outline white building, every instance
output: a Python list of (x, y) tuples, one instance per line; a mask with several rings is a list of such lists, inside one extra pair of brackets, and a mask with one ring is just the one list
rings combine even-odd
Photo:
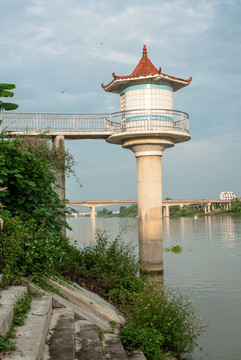
[(232, 200), (236, 198), (235, 194), (233, 193), (235, 192), (229, 191), (223, 191), (225, 192), (221, 192), (220, 195), (220, 200)]

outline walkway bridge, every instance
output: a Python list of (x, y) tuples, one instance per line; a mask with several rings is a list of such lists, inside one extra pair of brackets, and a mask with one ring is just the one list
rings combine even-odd
[[(50, 113), (29, 113), (5, 112), (1, 113), (1, 118), (0, 131), (4, 130), (8, 132), (11, 132), (12, 136), (19, 135), (37, 135), (45, 133), (53, 137), (61, 135), (68, 139), (106, 139), (114, 133), (125, 132), (136, 132), (140, 133), (140, 122), (143, 133), (159, 131), (158, 133), (172, 134), (189, 133), (189, 119), (188, 114), (179, 111), (162, 109), (148, 109), (142, 110), (134, 110), (111, 113), (95, 114)], [(159, 119), (169, 119), (165, 121)]]
[[(201, 205), (204, 209), (205, 213), (210, 213), (212, 208), (213, 211), (216, 206), (223, 206), (227, 209), (231, 208), (231, 200), (209, 199), (202, 199), (200, 200), (162, 200), (163, 213), (164, 217), (169, 217), (169, 208), (172, 206)], [(70, 206), (89, 207), (91, 212), (90, 213), (91, 219), (94, 219), (96, 214), (95, 209), (96, 207), (113, 205), (126, 204), (138, 204), (137, 200), (71, 200), (67, 203)]]

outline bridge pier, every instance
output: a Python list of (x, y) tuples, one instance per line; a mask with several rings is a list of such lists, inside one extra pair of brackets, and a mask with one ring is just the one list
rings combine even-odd
[(210, 203), (206, 204), (205, 204), (204, 208), (205, 212), (205, 214), (210, 213), (211, 209), (210, 211)]
[(133, 151), (137, 160), (137, 179), (138, 201), (138, 218), (139, 224), (138, 228), (139, 232), (139, 254), (141, 262), (141, 269), (145, 271), (147, 270), (152, 272), (163, 273), (163, 246), (162, 223), (162, 181), (161, 158), (162, 154), (166, 147), (174, 146), (171, 142), (158, 138), (153, 138), (140, 138), (124, 140), (122, 147)]
[(91, 206), (90, 209), (90, 216), (91, 220), (95, 220), (95, 206)]
[(170, 206), (166, 205), (164, 206), (163, 207), (163, 216), (165, 217), (169, 217), (170, 215), (169, 211), (169, 207)]

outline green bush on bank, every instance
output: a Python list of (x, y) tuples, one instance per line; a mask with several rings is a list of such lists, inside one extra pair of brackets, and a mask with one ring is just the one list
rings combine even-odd
[(71, 280), (88, 287), (97, 292), (106, 298), (118, 304), (124, 303), (130, 299), (133, 293), (141, 289), (142, 282), (137, 276), (139, 269), (139, 263), (136, 256), (134, 254), (134, 249), (130, 245), (124, 244), (118, 236), (111, 242), (106, 234), (97, 232), (96, 237), (96, 244), (92, 246), (88, 246), (78, 252), (78, 269), (73, 262), (72, 266), (63, 271), (63, 275)]
[(37, 277), (45, 275), (53, 275), (61, 272), (75, 250), (70, 244), (67, 239), (63, 238), (61, 235), (54, 232), (46, 231), (44, 227), (39, 225), (33, 218), (25, 222), (19, 217), (14, 217), (6, 210), (0, 210), (0, 216), (3, 220), (4, 224), (3, 230), (0, 233), (0, 272), (5, 273), (8, 277), (12, 274), (16, 277), (24, 276), (25, 277)]

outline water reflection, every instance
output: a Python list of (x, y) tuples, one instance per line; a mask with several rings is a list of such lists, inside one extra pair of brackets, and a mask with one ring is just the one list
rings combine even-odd
[(234, 248), (238, 240), (238, 236), (235, 227), (235, 218), (234, 218), (230, 216), (216, 217), (206, 216), (208, 217), (204, 217), (205, 224), (207, 229), (210, 240), (215, 240), (218, 233), (220, 235), (224, 244), (224, 247), (229, 248)]

